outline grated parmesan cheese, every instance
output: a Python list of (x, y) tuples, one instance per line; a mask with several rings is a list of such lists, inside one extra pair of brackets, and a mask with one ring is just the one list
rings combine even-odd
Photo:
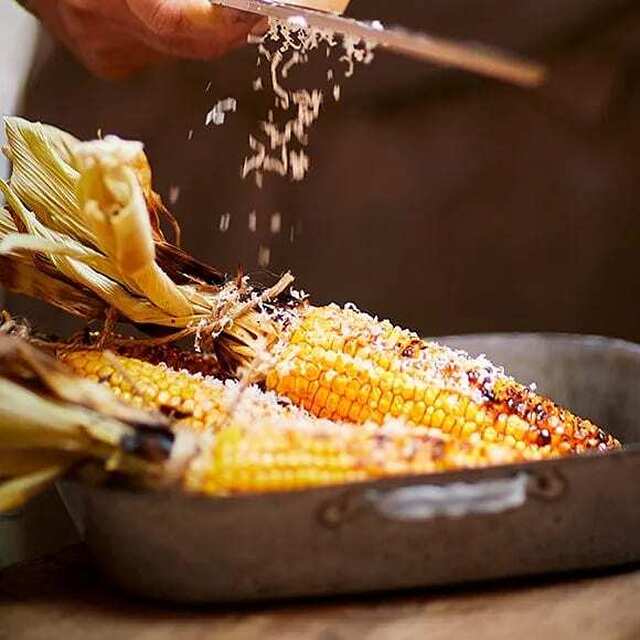
[(231, 215), (230, 213), (225, 213), (221, 215), (220, 219), (219, 228), (222, 233), (225, 233), (229, 228), (230, 227)]
[(224, 124), (227, 113), (235, 113), (237, 109), (237, 101), (233, 98), (227, 98), (217, 102), (206, 115), (205, 120), (205, 125), (207, 126), (211, 124), (218, 126)]
[[(268, 68), (263, 77), (257, 78), (253, 83), (254, 90), (258, 91), (268, 85), (273, 94), (273, 108), (269, 109), (266, 118), (259, 123), (258, 131), (249, 137), (250, 152), (245, 158), (242, 170), (243, 179), (253, 175), (257, 186), (262, 187), (264, 173), (273, 173), (299, 182), (305, 178), (311, 166), (310, 159), (305, 150), (309, 143), (308, 133), (319, 117), (324, 100), (324, 91), (320, 88), (296, 90), (290, 89), (283, 84), (296, 66), (306, 64), (312, 51), (325, 49), (327, 58), (331, 57), (333, 50), (338, 47), (339, 61), (345, 64), (344, 77), (352, 77), (357, 64), (369, 64), (374, 58), (374, 46), (364, 41), (346, 37), (339, 43), (334, 33), (311, 27), (301, 16), (285, 21), (270, 19), (268, 32), (263, 37), (251, 36), (248, 41), (257, 45), (257, 68)], [(332, 86), (332, 94), (335, 102), (340, 101), (341, 87), (335, 81), (334, 68), (327, 70), (327, 80)]]
[(169, 193), (169, 201), (171, 205), (175, 205), (177, 203), (180, 196), (180, 186), (176, 185), (172, 185), (170, 188)]
[(263, 268), (269, 267), (271, 260), (271, 250), (269, 246), (260, 245), (258, 252), (258, 265)]
[(270, 223), (270, 230), (272, 234), (279, 234), (281, 230), (282, 224), (282, 218), (280, 213), (276, 212), (271, 216)]
[(248, 220), (248, 225), (250, 232), (255, 233), (257, 229), (257, 216), (256, 211), (252, 211), (249, 215)]

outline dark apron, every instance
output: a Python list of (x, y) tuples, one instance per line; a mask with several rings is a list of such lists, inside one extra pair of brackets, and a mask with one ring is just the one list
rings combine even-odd
[[(640, 340), (637, 261), (640, 247), (640, 78), (637, 60), (640, 13), (630, 2), (597, 0), (484, 1), (362, 0), (354, 2), (351, 13), (429, 29), (437, 33), (512, 47), (548, 59), (558, 71), (548, 89), (537, 94), (457, 73), (450, 73), (383, 54), (344, 85), (340, 104), (328, 103), (310, 139), (312, 170), (307, 182), (293, 185), (282, 179), (267, 179), (261, 192), (239, 176), (248, 134), (262, 113), (250, 84), (255, 76), (255, 50), (246, 49), (214, 63), (181, 63), (158, 69), (120, 85), (93, 80), (60, 49), (35, 69), (24, 111), (27, 116), (60, 125), (81, 137), (93, 137), (98, 129), (144, 140), (154, 168), (157, 190), (167, 197), (172, 186), (180, 186), (180, 197), (174, 208), (184, 233), (184, 244), (196, 255), (232, 272), (239, 266), (255, 272), (260, 245), (270, 248), (272, 272), (291, 269), (316, 301), (354, 301), (364, 308), (430, 335), (464, 332), (536, 330), (599, 333)], [(205, 114), (218, 99), (236, 96), (239, 108), (224, 127), (205, 127)], [(50, 325), (51, 313), (16, 300), (12, 307)], [(281, 212), (282, 232), (274, 236), (269, 230), (270, 215)], [(256, 210), (258, 231), (250, 233), (247, 219)], [(220, 232), (220, 217), (231, 213), (229, 231)]]

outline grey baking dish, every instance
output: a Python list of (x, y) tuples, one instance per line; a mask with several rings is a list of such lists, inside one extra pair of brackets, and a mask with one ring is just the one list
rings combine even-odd
[(60, 491), (75, 522), (103, 570), (116, 584), (137, 595), (178, 602), (224, 602), (338, 594), (428, 586), (619, 565), (640, 560), (640, 379), (640, 346), (620, 341), (581, 336), (513, 334), (444, 338), (440, 341), (477, 353), (485, 353), (524, 382), (535, 381), (543, 392), (604, 426), (628, 445), (622, 451), (554, 461), (370, 483), (294, 493), (216, 499), (108, 488), (92, 488), (73, 481), (62, 482)]

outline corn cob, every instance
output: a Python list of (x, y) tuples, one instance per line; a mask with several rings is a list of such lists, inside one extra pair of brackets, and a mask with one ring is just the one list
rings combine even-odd
[(139, 408), (158, 411), (178, 418), (183, 425), (195, 428), (209, 427), (219, 423), (224, 410), (222, 392), (223, 384), (203, 380), (201, 376), (194, 376), (185, 371), (175, 371), (163, 365), (155, 365), (139, 359), (117, 356), (100, 351), (90, 351), (80, 350), (61, 355), (60, 359), (68, 365), (76, 374), (94, 382), (100, 382), (109, 387), (116, 397), (125, 402)]
[(215, 430), (228, 423), (230, 414), (240, 412), (253, 422), (270, 419), (274, 414), (283, 420), (291, 414), (300, 415), (299, 411), (293, 406), (279, 404), (274, 394), (266, 394), (254, 387), (243, 389), (235, 382), (226, 382), (186, 371), (176, 371), (163, 364), (154, 365), (149, 362), (96, 350), (79, 350), (60, 354), (59, 358), (77, 375), (92, 382), (100, 382), (109, 388), (118, 399), (137, 408), (160, 412), (174, 420), (176, 426), (208, 431)]
[(436, 430), (408, 428), (404, 425), (393, 425), (381, 428), (371, 425), (359, 429), (298, 417), (293, 419), (269, 420), (258, 428), (249, 428), (241, 420), (215, 434), (212, 445), (191, 464), (185, 478), (185, 486), (190, 490), (216, 495), (300, 490), (400, 476), (416, 475), (539, 459), (542, 453), (531, 450), (524, 452), (495, 443), (478, 442), (474, 444), (449, 437)]
[(278, 344), (271, 349), (276, 361), (266, 376), (266, 387), (286, 396), (318, 417), (361, 424), (371, 421), (381, 424), (390, 417), (398, 418), (415, 425), (436, 428), (455, 437), (481, 439), (488, 442), (503, 442), (518, 449), (537, 447), (547, 452), (561, 455), (593, 449), (601, 451), (619, 446), (617, 441), (589, 421), (578, 418), (510, 378), (484, 358), (473, 359), (465, 354), (422, 340), (415, 334), (378, 320), (351, 308), (343, 309), (334, 305), (324, 308), (309, 308), (300, 312), (300, 318), (289, 323)]

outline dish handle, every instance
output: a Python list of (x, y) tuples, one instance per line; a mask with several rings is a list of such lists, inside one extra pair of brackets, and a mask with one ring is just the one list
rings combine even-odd
[(565, 490), (565, 483), (557, 473), (540, 475), (524, 472), (519, 472), (510, 477), (472, 482), (455, 482), (443, 485), (431, 484), (412, 484), (398, 488), (379, 490), (369, 490), (355, 494), (352, 492), (325, 506), (321, 514), (321, 520), (327, 527), (336, 527), (364, 512), (373, 510), (376, 515), (388, 521), (404, 523), (423, 522), (439, 517), (460, 518), (471, 515), (499, 514), (521, 508), (533, 497), (549, 500), (557, 497)]

